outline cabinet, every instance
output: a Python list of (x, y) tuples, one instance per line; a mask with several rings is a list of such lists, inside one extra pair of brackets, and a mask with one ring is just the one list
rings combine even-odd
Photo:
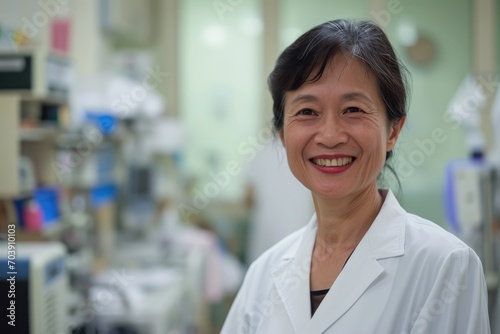
[(23, 187), (26, 170), (21, 168), (21, 156), (27, 156), (35, 168), (33, 168), (34, 178), (40, 185), (49, 185), (57, 182), (57, 177), (54, 172), (52, 164), (56, 160), (54, 143), (58, 128), (58, 124), (67, 112), (67, 105), (63, 100), (37, 98), (29, 95), (14, 93), (1, 93), (0, 98), (0, 113), (2, 121), (0, 123), (0, 155), (3, 161), (0, 165), (0, 198), (17, 197), (23, 195)]
[(17, 112), (20, 102), (20, 97), (13, 95), (0, 96), (0, 111), (2, 114), (2, 120), (0, 123), (0, 154), (3, 158), (0, 164), (0, 196), (4, 197), (16, 195), (20, 192), (19, 167), (20, 145), (19, 139), (20, 135), (19, 122), (19, 112)]

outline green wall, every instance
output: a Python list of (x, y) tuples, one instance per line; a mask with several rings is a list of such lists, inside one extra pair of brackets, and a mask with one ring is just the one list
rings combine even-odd
[[(234, 6), (225, 1), (182, 0), (180, 4), (179, 73), (180, 78), (179, 95), (180, 114), (187, 127), (188, 137), (186, 157), (186, 174), (195, 177), (198, 188), (203, 189), (205, 185), (212, 182), (209, 172), (218, 173), (227, 169), (228, 162), (235, 160), (242, 166), (248, 157), (239, 147), (246, 146), (249, 137), (258, 133), (261, 113), (261, 97), (265, 82), (261, 68), (262, 25), (259, 1), (233, 1)], [(243, 186), (243, 171), (232, 177), (229, 183), (220, 188), (216, 199), (233, 199), (241, 195)], [(214, 6), (217, 2), (222, 6)]]
[[(306, 30), (319, 23), (341, 17), (379, 20), (383, 25), (398, 53), (412, 74), (412, 94), (407, 123), (396, 153), (396, 167), (400, 168), (402, 187), (400, 196), (407, 210), (428, 218), (440, 224), (445, 224), (442, 206), (445, 167), (451, 159), (466, 157), (465, 136), (462, 130), (444, 118), (448, 104), (464, 77), (472, 70), (472, 0), (421, 0), (417, 1), (401, 0), (391, 15), (380, 21), (380, 14), (370, 12), (369, 2), (365, 0), (334, 1), (330, 0), (280, 0), (279, 28), (280, 50), (285, 47)], [(180, 33), (180, 113), (188, 126), (189, 138), (186, 160), (189, 173), (202, 176), (208, 172), (223, 170), (226, 163), (231, 160), (244, 161), (247, 157), (238, 152), (237, 148), (260, 130), (262, 110), (262, 93), (266, 91), (265, 78), (262, 72), (263, 33), (249, 34), (245, 29), (262, 20), (260, 0), (244, 1), (225, 13), (222, 19), (215, 9), (212, 1), (185, 0), (181, 2)], [(436, 50), (435, 58), (428, 65), (417, 65), (409, 59), (398, 38), (399, 28), (404, 24), (413, 24), (435, 44)], [(238, 175), (224, 192), (230, 198), (241, 193), (242, 175)], [(221, 29), (225, 31), (225, 42), (217, 42), (217, 32)], [(412, 171), (408, 173), (402, 160), (411, 163)], [(432, 135), (438, 131), (440, 142), (435, 142)], [(213, 39), (214, 45), (208, 45), (205, 38)], [(500, 11), (500, 0), (496, 0), (498, 4), (496, 12)], [(216, 33), (211, 37), (207, 31), (211, 30)]]
[[(472, 23), (471, 4), (469, 0), (444, 0), (440, 1), (422, 0), (420, 1), (403, 1), (404, 7), (403, 11), (393, 19), (387, 30), (393, 40), (397, 40), (398, 27), (401, 23), (410, 22), (416, 25), (419, 30), (435, 43), (436, 53), (434, 61), (424, 66), (413, 63), (402, 48), (396, 43), (397, 49), (412, 75), (412, 96), (406, 128), (399, 146), (400, 161), (407, 161), (415, 171), (408, 173), (402, 173), (404, 177), (402, 199), (406, 209), (441, 224), (445, 223), (442, 203), (445, 169), (449, 160), (466, 157), (465, 136), (463, 130), (444, 116), (450, 100), (463, 79), (471, 70), (472, 62)], [(440, 135), (433, 137), (433, 132)]]
[(496, 66), (496, 70), (497, 76), (500, 72), (500, 0), (496, 0), (495, 7), (496, 5), (496, 14), (495, 18), (496, 26), (496, 35), (497, 37), (495, 43), (496, 41), (496, 54), (495, 56), (497, 61)]
[[(444, 217), (442, 207), (442, 195), (444, 183), (444, 170), (449, 160), (466, 156), (464, 135), (461, 129), (452, 127), (454, 123), (446, 122), (444, 116), (449, 101), (465, 75), (471, 70), (471, 6), (469, 0), (450, 0), (434, 1), (430, 0), (410, 1), (400, 0), (398, 6), (375, 12), (370, 11), (368, 2), (363, 0), (349, 1), (334, 1), (320, 0), (314, 1), (282, 0), (281, 32), (283, 48), (308, 28), (325, 21), (340, 18), (353, 18), (372, 19), (384, 27), (397, 51), (412, 74), (412, 96), (406, 127), (400, 141), (395, 160), (402, 182), (402, 192), (399, 194), (407, 210), (428, 218), (440, 224), (444, 224)], [(398, 32), (402, 24), (413, 24), (433, 41), (436, 47), (436, 55), (432, 62), (424, 66), (412, 63), (399, 42)], [(430, 143), (433, 131), (437, 131), (439, 142)], [(424, 146), (425, 152), (414, 152), (420, 148)], [(411, 170), (403, 161), (409, 161)]]

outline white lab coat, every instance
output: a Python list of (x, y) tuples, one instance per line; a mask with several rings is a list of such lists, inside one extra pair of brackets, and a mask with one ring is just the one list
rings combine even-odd
[(478, 257), (466, 244), (434, 223), (408, 213), (400, 206), (391, 191), (382, 191), (385, 200), (380, 212), (330, 289), (315, 314), (311, 318), (309, 281), (311, 256), (317, 229), (317, 221), (314, 215), (308, 225), (284, 239), (265, 253), (251, 265), (222, 329), (223, 334), (263, 333), (276, 334), (317, 334), (321, 333), (390, 334), (424, 333), (447, 334), (453, 333), (482, 334), (490, 333), (487, 303), (487, 291), (482, 266)]

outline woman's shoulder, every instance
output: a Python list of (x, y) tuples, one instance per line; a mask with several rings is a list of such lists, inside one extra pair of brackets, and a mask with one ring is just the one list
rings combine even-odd
[(424, 263), (434, 263), (437, 265), (447, 262), (454, 258), (461, 258), (465, 257), (474, 262), (480, 265), (480, 261), (476, 253), (464, 242), (456, 236), (437, 224), (433, 222), (414, 214), (406, 213), (405, 240), (405, 255), (418, 261), (426, 261)]
[(260, 255), (256, 260), (252, 262), (246, 276), (256, 276), (254, 275), (263, 276), (261, 275), (268, 276), (274, 268), (278, 267), (282, 264), (288, 262), (288, 260), (294, 257), (300, 245), (308, 227), (307, 225), (285, 237)]
[(446, 246), (446, 248), (469, 248), (466, 244), (456, 236), (438, 224), (415, 214), (410, 213), (406, 213), (406, 225), (407, 241), (425, 241), (425, 244), (429, 245), (438, 243), (442, 248)]
[(438, 262), (442, 262), (453, 253), (471, 253), (472, 257), (477, 256), (470, 247), (456, 236), (448, 231), (438, 224), (415, 214), (407, 212), (399, 203), (399, 202), (390, 190), (382, 190), (385, 194), (385, 201), (379, 217), (382, 221), (379, 224), (379, 234), (388, 229), (391, 231), (395, 228), (398, 232), (389, 232), (388, 235), (394, 235), (397, 240), (396, 245), (401, 245), (404, 249), (404, 261), (413, 260), (426, 261), (421, 263)]

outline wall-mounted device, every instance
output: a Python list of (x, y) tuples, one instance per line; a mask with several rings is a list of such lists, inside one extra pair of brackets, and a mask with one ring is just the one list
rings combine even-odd
[(9, 91), (24, 92), (29, 95), (40, 97), (44, 97), (51, 96), (65, 99), (68, 97), (71, 80), (71, 64), (68, 58), (63, 56), (41, 51), (26, 52), (4, 52), (0, 53), (0, 91)]

